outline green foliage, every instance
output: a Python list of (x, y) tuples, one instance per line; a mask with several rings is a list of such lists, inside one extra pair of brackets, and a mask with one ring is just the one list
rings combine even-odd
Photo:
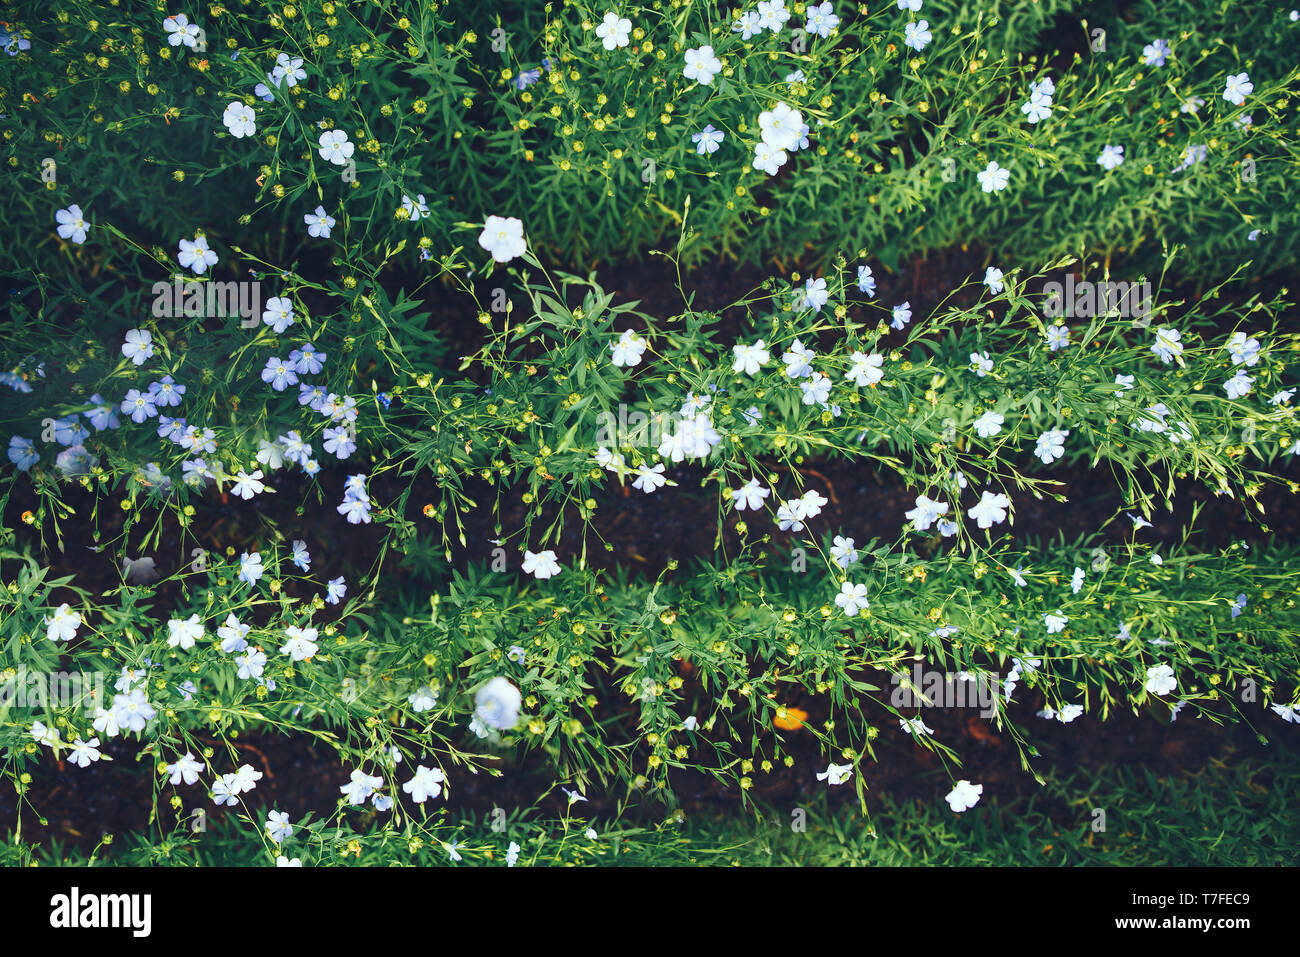
[[(0, 156), (14, 174), (3, 199), (0, 438), (9, 451), (0, 486), (0, 689), (59, 672), (89, 680), (76, 694), (0, 704), (1, 773), (24, 804), (52, 758), (96, 760), (94, 740), (131, 739), (157, 809), (187, 793), (221, 798), (245, 760), (238, 736), (271, 731), (312, 739), (338, 757), (339, 806), (293, 819), (309, 862), (429, 863), (464, 845), (473, 861), (500, 860), (503, 832), (406, 800), (378, 824), (373, 791), (398, 799), (420, 766), (446, 786), (539, 763), (564, 785), (674, 809), (674, 772), (702, 774), (748, 805), (757, 782), (783, 765), (812, 780), (849, 768), (855, 816), (825, 807), (807, 838), (742, 835), (733, 823), (620, 824), (592, 839), (573, 821), (520, 812), (521, 860), (542, 863), (892, 863), (1272, 862), (1282, 852), (1250, 822), (1258, 797), (1221, 784), (1167, 784), (1187, 815), (1156, 836), (1139, 811), (1155, 784), (1120, 770), (1104, 786), (1125, 797), (1124, 837), (1098, 847), (1030, 804), (953, 818), (945, 808), (896, 803), (867, 819), (871, 766), (884, 735), (905, 738), (917, 714), (897, 698), (914, 663), (1001, 689), (988, 714), (1038, 781), (1074, 806), (1103, 785), (1057, 778), (1005, 701), (1015, 683), (1054, 711), (1188, 713), (1234, 721), (1243, 685), (1282, 716), (1295, 714), (1294, 544), (1213, 548), (1140, 534), (1199, 488), (1258, 513), (1299, 452), (1289, 292), (1249, 278), (1296, 262), (1294, 25), (1281, 10), (1220, 3), (927, 2), (923, 12), (837, 1), (835, 28), (805, 32), (803, 3), (784, 30), (744, 31), (741, 7), (704, 0), (626, 4), (627, 43), (603, 42), (605, 8), (579, 2), (215, 3), (186, 15), (132, 2), (23, 3), (5, 24)], [(104, 859), (145, 863), (265, 862), (278, 856), (251, 787), (231, 797), (233, 822), (196, 841), (184, 826), (126, 836)], [(933, 311), (877, 298), (871, 267), (894, 273), (906, 256), (973, 243), (989, 251), (991, 272), (959, 282)], [(585, 267), (655, 252), (675, 269), (682, 307), (662, 316), (603, 287)], [(1067, 501), (1060, 466), (1093, 469), (1110, 483), (1108, 503), (1077, 536), (1032, 523), (1036, 503)], [(708, 544), (647, 559), (618, 515), (631, 499), (652, 502)], [(781, 267), (725, 310), (696, 308), (697, 267), (728, 257)], [(830, 465), (894, 483), (909, 501), (872, 517), (834, 512)], [(1153, 293), (1145, 304), (1053, 297), (1053, 281), (1110, 283), (1112, 264)], [(1194, 828), (1210, 788), (1232, 804), (1236, 851)], [(912, 738), (955, 783), (968, 756), (912, 725)], [(17, 836), (5, 853), (20, 863), (61, 856)], [(169, 782), (186, 753), (204, 763), (198, 785)], [(720, 61), (706, 84), (690, 64), (706, 45)], [(724, 137), (714, 153), (691, 138), (709, 126)], [(1168, 40), (1167, 63), (1143, 62), (1154, 40)], [(1098, 162), (1108, 146), (1125, 147), (1121, 165)]]

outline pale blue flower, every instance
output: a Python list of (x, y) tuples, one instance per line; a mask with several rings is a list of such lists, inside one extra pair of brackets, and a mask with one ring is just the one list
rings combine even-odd
[(691, 135), (691, 139), (696, 145), (696, 150), (699, 155), (711, 154), (717, 151), (724, 138), (724, 133), (709, 124), (702, 130)]

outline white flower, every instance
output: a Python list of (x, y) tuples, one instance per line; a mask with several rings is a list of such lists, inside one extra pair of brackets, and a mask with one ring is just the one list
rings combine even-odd
[(918, 531), (927, 531), (939, 518), (947, 513), (949, 505), (929, 499), (927, 496), (921, 495), (915, 498), (915, 508), (904, 513), (905, 517), (912, 521), (914, 528)]
[(384, 786), (382, 777), (366, 774), (358, 768), (351, 772), (349, 784), (339, 787), (340, 792), (348, 799), (349, 804), (356, 806), (364, 804), (376, 790)]
[(267, 655), (259, 647), (246, 648), (243, 654), (235, 659), (235, 663), (237, 670), (237, 676), (242, 680), (257, 680), (262, 678), (267, 661)]
[(897, 7), (901, 10), (908, 10), (914, 12), (918, 12), (922, 8), (923, 0), (897, 0)]
[(975, 420), (975, 434), (982, 439), (991, 438), (1002, 431), (1002, 423), (1007, 420), (1001, 413), (990, 410)]
[(766, 349), (764, 341), (760, 339), (754, 345), (737, 344), (733, 346), (733, 371), (739, 373), (743, 372), (751, 376), (757, 375), (762, 367), (770, 360), (770, 352)]
[(1058, 611), (1055, 613), (1049, 613), (1044, 615), (1044, 621), (1046, 628), (1048, 634), (1056, 634), (1062, 632), (1069, 621), (1068, 617)]
[(120, 732), (122, 723), (120, 714), (116, 709), (116, 701), (113, 709), (96, 708), (93, 724), (94, 729), (109, 738), (116, 737)]
[(335, 165), (344, 166), (349, 158), (353, 156), (355, 147), (344, 131), (335, 129), (322, 132), (318, 140), (318, 152), (322, 159)]
[(1114, 383), (1121, 386), (1120, 392), (1125, 392), (1132, 389), (1135, 379), (1133, 375), (1116, 374)]
[(241, 469), (235, 476), (236, 480), (231, 489), (231, 493), (247, 501), (266, 490), (266, 486), (262, 483), (263, 473), (261, 469), (257, 469), (250, 475)]
[(859, 560), (858, 552), (855, 547), (855, 539), (839, 536), (835, 536), (830, 551), (831, 557), (841, 568), (845, 568)]
[(611, 361), (614, 366), (625, 366), (629, 367), (638, 365), (647, 347), (646, 341), (638, 336), (633, 330), (626, 330), (621, 335), (619, 339), (610, 345), (611, 354)]
[(984, 193), (989, 193), (1001, 191), (1007, 187), (1010, 174), (1009, 170), (1002, 168), (994, 161), (990, 161), (985, 169), (980, 171), (976, 176)]
[(1055, 352), (1068, 347), (1070, 343), (1069, 336), (1069, 330), (1065, 325), (1055, 324), (1046, 329), (1046, 338), (1050, 351)]
[(811, 308), (817, 313), (829, 301), (829, 293), (826, 280), (822, 278), (809, 278), (806, 282), (804, 290), (797, 294), (795, 301), (795, 309)]
[(280, 844), (292, 836), (294, 828), (290, 824), (287, 812), (270, 811), (264, 826), (268, 836), (275, 844)]
[(792, 151), (798, 148), (803, 122), (802, 114), (784, 102), (778, 102), (772, 110), (760, 112), (758, 122), (762, 141), (774, 149)]
[(167, 17), (163, 22), (169, 45), (174, 47), (183, 44), (190, 49), (195, 49), (201, 32), (198, 26), (189, 22), (187, 15), (182, 13)]
[(807, 7), (806, 14), (807, 21), (804, 30), (808, 33), (814, 33), (823, 38), (827, 38), (832, 30), (839, 25), (840, 19), (833, 11), (833, 5), (829, 2), (824, 2), (819, 5), (811, 4)]
[(1032, 125), (1051, 116), (1052, 110), (1051, 96), (1041, 92), (1034, 92), (1029, 100), (1022, 105), (1022, 111), (1026, 116), (1027, 121)]
[(760, 141), (755, 147), (755, 152), (753, 164), (754, 168), (775, 176), (780, 168), (789, 159), (786, 152), (765, 142)]
[(525, 549), (522, 569), (526, 574), (530, 574), (539, 579), (548, 579), (560, 573), (561, 568), (556, 558), (556, 553), (552, 550), (548, 549), (537, 553)]
[(787, 366), (785, 371), (786, 375), (792, 378), (797, 378), (811, 375), (813, 371), (811, 361), (817, 354), (805, 348), (797, 337), (788, 351), (782, 355), (782, 360)]
[(330, 238), (332, 228), (336, 225), (336, 220), (332, 217), (327, 215), (323, 207), (318, 205), (314, 212), (303, 216), (308, 229), (309, 236), (316, 238)]
[(447, 779), (445, 773), (440, 769), (436, 768), (432, 769), (420, 764), (416, 769), (413, 778), (402, 785), (402, 790), (411, 796), (412, 800), (418, 803), (423, 803), (430, 798), (437, 798), (442, 792), (444, 783)]
[(761, 486), (756, 478), (751, 478), (747, 484), (738, 489), (731, 490), (730, 494), (736, 510), (740, 511), (751, 509), (756, 511), (762, 507), (762, 503), (770, 494), (770, 490)]
[(88, 226), (84, 219), (83, 213), (79, 205), (71, 204), (65, 209), (58, 210), (55, 215), (57, 224), (56, 231), (61, 238), (70, 240), (73, 244), (81, 244), (85, 242)]
[(818, 780), (827, 781), (828, 785), (838, 785), (844, 783), (852, 776), (853, 768), (851, 764), (840, 765), (830, 762), (826, 770), (822, 772), (818, 772), (816, 776)]
[(72, 763), (80, 767), (84, 768), (101, 759), (102, 754), (98, 748), (101, 740), (97, 737), (92, 737), (88, 743), (78, 736), (72, 743), (68, 759)]
[(1061, 723), (1069, 723), (1082, 715), (1084, 710), (1082, 705), (1076, 704), (1068, 704), (1063, 706), (1061, 710), (1056, 716)]
[(239, 580), (243, 581), (251, 585), (255, 584), (264, 574), (263, 560), (258, 552), (246, 553), (241, 554), (240, 563), (240, 570), (237, 576)]
[(785, 8), (785, 0), (761, 0), (757, 5), (757, 11), (760, 27), (774, 32), (779, 32), (790, 17), (790, 11)]
[(733, 32), (741, 32), (743, 40), (748, 40), (760, 33), (764, 28), (760, 14), (756, 11), (748, 11), (736, 20), (732, 27)]
[(503, 217), (492, 215), (487, 217), (483, 230), (478, 239), (479, 245), (491, 254), (495, 261), (504, 263), (524, 254), (527, 248), (523, 233), (523, 225), (521, 220), (515, 217)]
[(664, 475), (665, 466), (662, 462), (657, 464), (652, 468), (645, 464), (637, 467), (637, 478), (633, 480), (632, 486), (648, 494), (667, 484)]
[(293, 625), (285, 627), (285, 633), (288, 639), (279, 650), (281, 654), (286, 655), (296, 662), (308, 659), (317, 653), (318, 647), (316, 640), (318, 636), (317, 629), (311, 627), (303, 628)]
[(1246, 96), (1253, 92), (1253, 84), (1245, 71), (1238, 74), (1229, 76), (1225, 83), (1225, 88), (1222, 95), (1225, 100), (1234, 105), (1239, 106), (1243, 104)]
[(798, 499), (784, 501), (777, 509), (777, 520), (782, 531), (793, 531), (798, 532), (804, 529), (804, 519), (808, 516), (804, 514), (802, 501)]
[(604, 15), (603, 21), (595, 29), (596, 36), (601, 39), (605, 50), (611, 50), (629, 45), (629, 35), (632, 27), (631, 20), (624, 18), (620, 18), (616, 12), (609, 12)]
[(1260, 344), (1259, 340), (1239, 331), (1230, 338), (1226, 346), (1230, 354), (1234, 365), (1255, 366), (1259, 360)]
[(572, 805), (579, 802), (587, 802), (588, 800), (585, 795), (575, 790), (570, 790), (562, 786), (560, 790), (568, 797), (568, 805)]
[(1075, 566), (1071, 579), (1071, 585), (1072, 593), (1076, 594), (1080, 591), (1086, 576), (1085, 571), (1081, 568)]
[(869, 608), (869, 602), (866, 597), (868, 587), (864, 584), (853, 584), (847, 581), (841, 584), (841, 591), (835, 598), (835, 604), (843, 609), (846, 616), (852, 618), (858, 616), (862, 610)]
[(802, 402), (806, 405), (818, 404), (826, 407), (831, 387), (830, 379), (826, 376), (819, 372), (814, 372), (808, 380), (800, 384), (803, 393)]
[(253, 94), (265, 102), (270, 103), (275, 102), (275, 96), (271, 88), (279, 89), (283, 82), (283, 76), (278, 75), (274, 70), (266, 75), (266, 82), (260, 82), (255, 85)]
[(1004, 280), (1004, 272), (999, 268), (992, 266), (988, 266), (983, 281), (988, 288), (990, 293), (995, 295), (1001, 293), (1005, 287)]
[(1171, 50), (1166, 39), (1157, 39), (1151, 43), (1146, 44), (1143, 49), (1143, 63), (1148, 66), (1163, 67)]
[(216, 629), (218, 636), (221, 640), (221, 650), (228, 654), (244, 651), (248, 644), (246, 638), (251, 626), (240, 623), (233, 613), (230, 613), (224, 623)]
[(865, 387), (874, 385), (880, 382), (884, 377), (883, 368), (884, 356), (876, 353), (868, 355), (856, 350), (850, 356), (850, 366), (844, 377), (851, 380), (859, 387)]
[(1141, 411), (1137, 424), (1139, 430), (1143, 431), (1159, 433), (1165, 432), (1168, 427), (1164, 420), (1171, 412), (1164, 403), (1156, 403)]
[(475, 697), (475, 716), (488, 728), (499, 730), (506, 730), (514, 727), (517, 722), (522, 698), (519, 689), (504, 677), (494, 677), (479, 689)]
[(1069, 430), (1052, 429), (1044, 432), (1039, 436), (1036, 443), (1035, 454), (1045, 464), (1050, 464), (1064, 455), (1064, 440), (1069, 434)]
[(892, 317), (890, 325), (894, 330), (902, 330), (911, 320), (912, 316), (911, 312), (910, 301), (906, 301), (903, 303), (892, 307)]
[(1225, 382), (1223, 387), (1228, 397), (1235, 400), (1243, 397), (1249, 393), (1254, 379), (1241, 370)]
[(278, 470), (283, 466), (284, 462), (283, 450), (279, 444), (262, 438), (259, 442), (259, 449), (256, 455), (256, 461), (271, 470)]
[(1182, 354), (1184, 348), (1181, 342), (1181, 333), (1176, 329), (1166, 326), (1162, 326), (1156, 329), (1155, 340), (1150, 347), (1150, 351), (1159, 357), (1163, 363), (1167, 364)]
[(712, 45), (704, 45), (695, 49), (688, 49), (684, 54), (685, 64), (683, 74), (686, 78), (694, 80), (703, 85), (710, 85), (714, 76), (722, 70), (722, 63), (714, 54)]
[(236, 139), (254, 135), (256, 131), (255, 114), (253, 108), (239, 101), (233, 101), (227, 105), (222, 117), (223, 123), (230, 133)]
[(76, 632), (83, 622), (82, 617), (79, 612), (73, 611), (68, 603), (62, 603), (55, 611), (53, 616), (43, 618), (47, 628), (47, 639), (54, 642), (64, 642), (69, 641), (76, 637)]
[(1158, 696), (1163, 696), (1175, 690), (1177, 684), (1172, 666), (1165, 664), (1148, 668), (1145, 687), (1148, 692)]
[(210, 250), (205, 236), (197, 236), (194, 241), (183, 239), (179, 241), (178, 261), (181, 266), (192, 269), (195, 274), (202, 274), (207, 271), (208, 267), (213, 266), (219, 261), (216, 253)]
[(711, 154), (717, 151), (724, 139), (724, 133), (708, 124), (701, 130), (691, 135), (691, 139), (696, 145), (697, 155)]
[(678, 422), (673, 432), (664, 436), (657, 450), (660, 455), (678, 463), (685, 458), (706, 458), (721, 440), (721, 434), (713, 427), (709, 414), (700, 414), (694, 416), (684, 417)]
[(1050, 98), (1056, 92), (1054, 82), (1050, 76), (1046, 76), (1041, 80), (1030, 84), (1030, 96), (1043, 95)]
[(1123, 153), (1125, 148), (1121, 145), (1105, 145), (1102, 151), (1098, 156), (1096, 162), (1109, 172), (1123, 163), (1124, 159)]
[(913, 718), (906, 718), (900, 717), (899, 722), (901, 730), (913, 736), (929, 735), (933, 735), (933, 730), (926, 725), (921, 717), (918, 716)]
[(983, 792), (983, 785), (973, 785), (966, 779), (957, 782), (945, 799), (955, 813), (960, 813), (975, 806)]
[(1270, 706), (1273, 711), (1286, 722), (1291, 723), (1300, 723), (1300, 714), (1295, 707), (1282, 704), (1275, 704)]
[(66, 746), (62, 740), (59, 731), (55, 728), (49, 728), (43, 722), (35, 721), (30, 730), (30, 735), (39, 744), (56, 750)]
[(986, 490), (981, 493), (981, 501), (967, 511), (968, 516), (976, 520), (979, 528), (988, 529), (994, 524), (999, 524), (1006, 519), (1010, 501), (1006, 495), (1001, 493), (994, 494)]
[(805, 518), (813, 518), (820, 514), (822, 506), (827, 505), (828, 499), (814, 490), (808, 490), (799, 500), (802, 513)]
[(426, 217), (429, 215), (429, 209), (425, 200), (424, 194), (420, 194), (414, 199), (404, 194), (402, 201), (402, 208), (408, 215), (408, 220), (414, 222)]
[(437, 693), (427, 685), (422, 685), (414, 692), (407, 699), (413, 711), (419, 713), (430, 710), (437, 705)]
[(278, 87), (282, 79), (288, 88), (294, 88), (300, 80), (306, 79), (307, 74), (304, 68), (304, 58), (292, 57), (285, 53), (277, 55), (277, 62), (268, 78)]
[(170, 784), (177, 785), (183, 783), (187, 785), (193, 785), (197, 782), (199, 773), (204, 769), (205, 765), (196, 759), (192, 752), (187, 752), (184, 756), (166, 767), (166, 771), (170, 776)]
[(619, 472), (624, 466), (625, 462), (622, 453), (615, 452), (605, 446), (601, 446), (597, 450), (595, 455), (597, 464), (611, 471)]
[(915, 22), (910, 22), (906, 25), (904, 40), (905, 45), (919, 52), (923, 50), (932, 40), (932, 34), (929, 29), (928, 20), (923, 19)]
[(228, 779), (234, 793), (243, 793), (254, 789), (257, 781), (263, 777), (263, 773), (254, 770), (250, 764), (243, 764), (235, 773), (222, 776)]
[(212, 786), (211, 791), (214, 802), (219, 806), (228, 805), (233, 806), (238, 803), (238, 791), (233, 788), (231, 779), (234, 775), (223, 775), (215, 780)]
[(196, 642), (204, 637), (204, 628), (199, 616), (196, 612), (186, 620), (171, 619), (168, 623), (169, 634), (168, 645), (186, 650), (193, 648)]

